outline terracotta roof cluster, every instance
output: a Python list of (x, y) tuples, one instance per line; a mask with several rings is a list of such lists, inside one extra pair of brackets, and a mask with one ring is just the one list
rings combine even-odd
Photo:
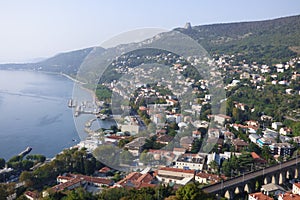
[(145, 187), (154, 187), (157, 185), (151, 183), (153, 179), (153, 177), (148, 173), (142, 174), (138, 172), (133, 172), (129, 174), (123, 179), (116, 183), (122, 187), (133, 187), (139, 189)]
[(66, 189), (72, 189), (81, 185), (82, 185), (87, 182), (95, 184), (106, 185), (112, 185), (113, 183), (113, 181), (108, 179), (96, 177), (89, 176), (78, 174), (68, 174), (65, 176), (58, 176), (57, 179), (61, 183), (57, 185), (52, 187), (52, 190), (56, 191), (54, 192), (61, 191), (62, 191)]
[(77, 184), (81, 185), (83, 181), (82, 179), (78, 178), (74, 178), (68, 181), (52, 187), (52, 190), (56, 192), (66, 190), (64, 189), (68, 189), (72, 187), (74, 187), (75, 188)]

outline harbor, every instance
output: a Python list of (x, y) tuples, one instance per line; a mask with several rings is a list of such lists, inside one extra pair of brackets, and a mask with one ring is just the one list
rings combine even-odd
[(92, 114), (97, 116), (97, 117), (99, 116), (104, 119), (103, 115), (100, 114), (101, 109), (96, 103), (89, 101), (83, 101), (79, 103), (75, 100), (74, 99), (70, 99), (68, 102), (68, 107), (70, 108), (74, 108), (74, 116), (77, 117), (82, 114)]

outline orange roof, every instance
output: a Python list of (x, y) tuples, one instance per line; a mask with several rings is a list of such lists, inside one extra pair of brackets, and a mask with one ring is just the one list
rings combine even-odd
[(127, 183), (129, 182), (133, 184), (132, 186), (128, 186), (130, 187), (134, 187), (140, 189), (138, 188), (144, 187), (148, 187), (144, 185), (147, 184), (151, 185), (151, 182), (153, 178), (149, 173), (143, 174), (142, 174), (138, 172), (132, 172), (123, 179), (116, 183), (124, 187), (128, 187)]
[(170, 171), (174, 172), (189, 173), (194, 174), (195, 172), (195, 170), (188, 170), (176, 168), (164, 167), (163, 167), (158, 170)]
[(261, 192), (256, 192), (258, 193), (253, 193), (248, 195), (256, 199), (257, 200), (274, 200), (274, 199), (266, 195)]
[(278, 195), (284, 200), (300, 200), (300, 196), (296, 194), (293, 194), (288, 192), (284, 194), (283, 194)]
[(98, 171), (101, 173), (106, 173), (110, 171), (111, 169), (108, 167), (106, 166), (102, 168)]
[(24, 194), (29, 197), (34, 198), (38, 198), (38, 194), (34, 192), (30, 191), (26, 191)]
[(254, 152), (251, 152), (251, 155), (253, 159), (260, 159), (260, 156)]
[(68, 180), (74, 179), (72, 178), (74, 177), (67, 176), (58, 176), (57, 179)]
[(63, 183), (60, 184), (52, 187), (53, 190), (56, 191), (62, 191), (69, 187), (70, 187), (79, 183), (82, 181), (80, 178), (75, 178), (67, 182)]

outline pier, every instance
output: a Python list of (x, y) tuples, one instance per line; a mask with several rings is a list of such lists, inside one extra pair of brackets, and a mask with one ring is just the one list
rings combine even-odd
[(77, 103), (75, 100), (71, 99), (68, 102), (68, 107), (73, 108), (75, 108), (74, 112), (74, 116), (77, 117), (81, 114), (90, 114), (99, 115), (101, 110), (95, 103), (87, 101), (82, 101), (81, 103)]

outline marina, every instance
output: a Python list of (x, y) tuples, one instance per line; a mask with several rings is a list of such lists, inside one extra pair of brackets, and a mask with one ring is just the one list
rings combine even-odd
[(92, 114), (97, 116), (100, 115), (101, 117), (100, 111), (101, 111), (100, 107), (97, 106), (96, 103), (95, 103), (88, 101), (83, 101), (78, 105), (77, 101), (72, 99), (71, 98), (68, 102), (68, 107), (71, 108), (75, 108), (74, 111), (74, 116), (77, 117), (82, 114)]

